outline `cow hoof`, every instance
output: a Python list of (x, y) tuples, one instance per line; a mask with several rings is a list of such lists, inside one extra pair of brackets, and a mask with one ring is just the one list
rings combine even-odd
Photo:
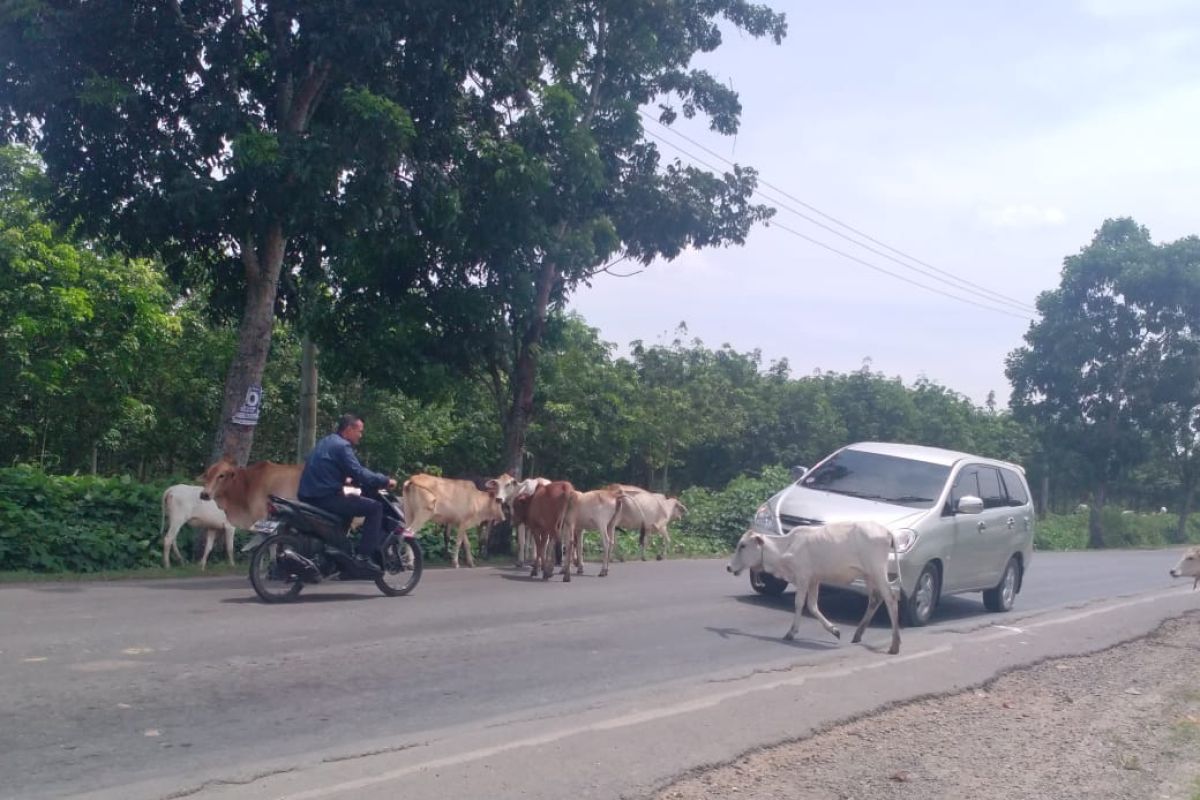
[(894, 645), (888, 649), (888, 654), (895, 655), (899, 653), (899, 645)]
[(583, 575), (584, 573), (583, 568), (579, 566), (576, 570), (576, 574), (579, 575)]
[(840, 640), (841, 634), (840, 635), (840, 630), (836, 628), (833, 628), (831, 632), (838, 640)]
[(861, 639), (861, 635), (860, 633), (856, 633), (854, 637), (852, 638), (851, 643), (855, 644), (860, 643)]
[(605, 577), (608, 575), (608, 571), (605, 569), (603, 569), (599, 572), (598, 577)]
[(656, 554), (656, 561), (659, 561), (663, 560), (663, 556), (662, 554), (658, 554), (657, 556)]
[(571, 576), (569, 572), (565, 573), (564, 572), (563, 580), (564, 584), (566, 582), (570, 582), (571, 580)]
[(784, 635), (783, 639), (787, 641), (792, 641), (795, 637), (795, 632), (789, 631)]

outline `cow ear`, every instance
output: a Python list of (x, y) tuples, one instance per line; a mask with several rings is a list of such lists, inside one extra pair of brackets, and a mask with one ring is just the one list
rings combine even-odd
[(486, 491), (494, 493), (498, 490), (499, 485), (497, 479), (491, 479), (486, 481), (484, 485)]
[(752, 539), (760, 546), (765, 544), (765, 540), (762, 534), (756, 533), (752, 535)]

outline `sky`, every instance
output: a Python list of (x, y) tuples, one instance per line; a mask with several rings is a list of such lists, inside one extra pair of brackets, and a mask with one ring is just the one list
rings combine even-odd
[[(786, 357), (795, 377), (818, 370), (848, 372), (864, 366), (907, 384), (926, 377), (983, 405), (990, 390), (1004, 406), (1011, 390), (1003, 371), (1005, 356), (1024, 342), (1038, 294), (1057, 287), (1063, 259), (1084, 247), (1105, 218), (1129, 216), (1148, 228), (1156, 242), (1200, 234), (1200, 3), (1189, 0), (863, 0), (853, 3), (777, 2), (768, 5), (787, 14), (789, 33), (781, 45), (730, 32), (721, 48), (694, 61), (737, 90), (744, 109), (736, 137), (719, 136), (697, 119), (673, 126), (718, 156), (759, 170), (760, 178), (796, 198), (759, 186), (789, 206), (851, 237), (860, 238), (795, 202), (800, 201), (923, 263), (924, 275), (859, 247), (780, 207), (773, 226), (755, 228), (744, 246), (688, 252), (627, 279), (603, 275), (574, 295), (570, 305), (623, 354), (632, 340), (667, 344), (681, 321), (706, 346), (762, 351), (764, 365)], [(698, 147), (647, 121), (646, 130), (717, 166), (727, 166)], [(781, 225), (876, 266), (877, 270), (789, 233)], [(911, 285), (907, 279), (956, 295), (958, 300)], [(945, 273), (988, 291), (983, 298)], [(663, 143), (663, 156), (692, 159)], [(906, 264), (894, 251), (868, 245)]]

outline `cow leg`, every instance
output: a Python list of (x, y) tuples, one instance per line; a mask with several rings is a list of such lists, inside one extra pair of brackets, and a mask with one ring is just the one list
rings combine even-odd
[(603, 552), (602, 561), (602, 567), (599, 576), (604, 577), (608, 575), (609, 567), (611, 560), (611, 556), (614, 543), (615, 530), (611, 526), (601, 531)]
[(459, 526), (459, 538), (461, 539), (468, 567), (472, 569), (475, 565), (469, 535), (469, 528), (464, 524)]
[(669, 551), (670, 540), (669, 531), (664, 527), (659, 536), (660, 542), (662, 546), (662, 551), (656, 556), (656, 560), (661, 560), (666, 556)]
[(583, 571), (582, 556), (583, 532), (582, 527), (575, 532), (573, 539), (574, 558), (577, 574), (582, 575)]
[(819, 581), (813, 581), (808, 590), (806, 596), (806, 605), (810, 612), (822, 625), (826, 630), (840, 640), (840, 630), (829, 621), (819, 609), (818, 600), (820, 586)]
[(881, 593), (887, 609), (892, 629), (892, 640), (888, 653), (894, 655), (899, 653), (900, 647), (899, 617), (896, 591), (886, 580), (886, 568), (883, 576), (885, 580), (877, 591)]
[(863, 617), (857, 627), (852, 639), (852, 643), (859, 643), (863, 633), (879, 606), (882, 600), (882, 596), (878, 588), (872, 587), (868, 605)]
[(794, 615), (792, 624), (783, 637), (786, 640), (793, 640), (799, 628), (807, 598), (808, 587), (806, 583), (802, 582), (796, 582), (796, 591), (794, 601)]
[(216, 530), (212, 528), (204, 528), (205, 544), (202, 556), (200, 562), (200, 566), (202, 571), (206, 570), (206, 563), (214, 544), (216, 536)]
[(552, 576), (555, 564), (554, 554), (556, 541), (548, 535), (544, 537), (543, 542), (540, 548), (542, 563), (542, 572), (543, 580), (547, 580)]
[(176, 539), (183, 523), (172, 522), (163, 539), (163, 560), (164, 568), (170, 568), (170, 553), (173, 551), (181, 563), (185, 562), (182, 555), (178, 549)]
[(451, 560), (454, 567), (458, 568), (458, 561), (457, 542), (455, 542), (455, 549), (451, 552), (451, 525), (447, 524), (443, 528), (442, 532), (444, 545), (444, 549), (451, 554)]
[(225, 547), (227, 554), (227, 559), (230, 566), (235, 566), (234, 549), (235, 528), (227, 523), (224, 527), (225, 533)]
[(645, 544), (647, 533), (646, 528), (644, 525), (640, 528), (639, 539), (639, 552), (640, 560), (645, 561)]

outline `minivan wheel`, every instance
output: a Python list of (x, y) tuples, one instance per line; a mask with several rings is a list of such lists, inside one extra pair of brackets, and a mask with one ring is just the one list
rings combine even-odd
[(926, 625), (932, 617), (939, 598), (940, 580), (937, 568), (934, 564), (927, 564), (923, 569), (918, 578), (912, 596), (904, 595), (901, 605), (901, 613), (904, 625), (908, 627), (918, 627)]
[(983, 592), (984, 605), (990, 612), (1006, 612), (1012, 610), (1020, 580), (1020, 566), (1015, 556), (1008, 561), (1000, 581), (997, 586)]
[(755, 592), (768, 596), (777, 596), (782, 594), (788, 585), (787, 581), (775, 577), (766, 572), (758, 571), (750, 571), (750, 583)]

